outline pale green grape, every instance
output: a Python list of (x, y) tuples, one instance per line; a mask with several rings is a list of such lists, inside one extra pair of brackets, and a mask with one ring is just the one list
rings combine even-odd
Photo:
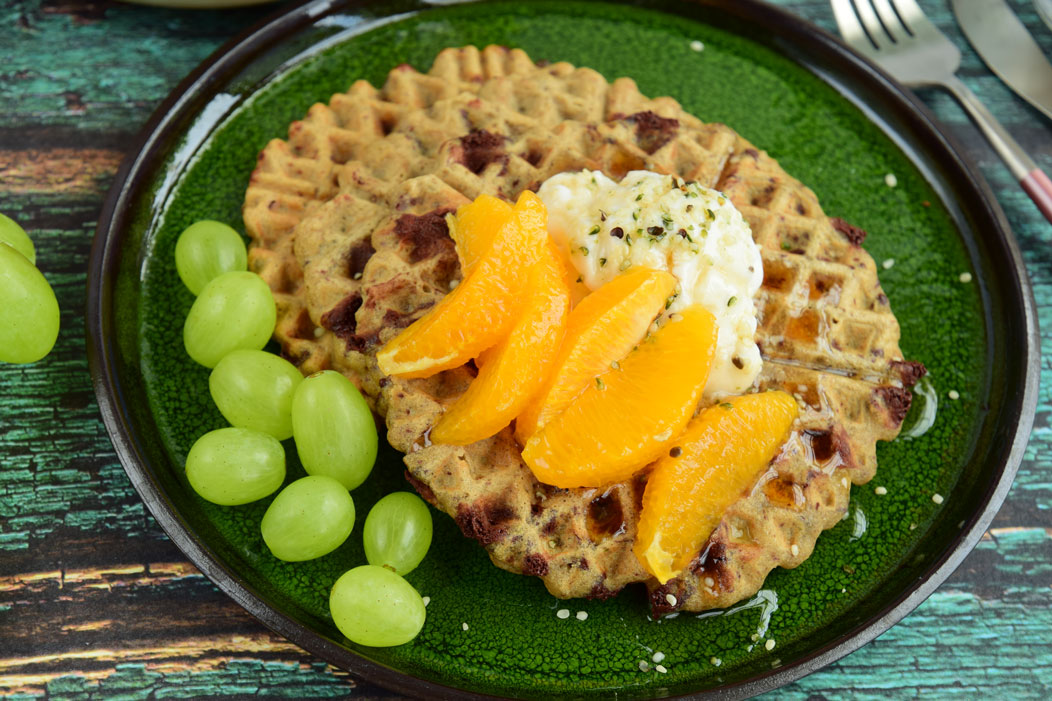
[(206, 500), (223, 505), (238, 505), (258, 500), (272, 493), (280, 487), (285, 477), (285, 453), (280, 442), (268, 434), (242, 428), (231, 427), (214, 430), (200, 437), (193, 445), (186, 459), (186, 475), (193, 489)]
[(343, 543), (351, 532), (355, 517), (354, 503), (346, 488), (334, 479), (324, 476), (308, 476), (295, 481), (281, 491), (264, 514), (261, 525), (263, 539), (274, 556), (285, 561), (301, 561), (316, 558), (331, 552)]
[(54, 292), (40, 271), (20, 252), (6, 243), (0, 243), (0, 361), (15, 363), (29, 363), (38, 361), (48, 354), (55, 344), (58, 335), (60, 318), (58, 305)]
[(425, 605), (420, 595), (405, 579), (384, 567), (366, 565), (357, 567), (343, 574), (334, 584), (330, 594), (330, 612), (338, 629), (351, 641), (365, 646), (382, 647), (401, 645), (415, 638), (422, 628), (426, 617)]
[(281, 441), (293, 435), (291, 413), (293, 394), (303, 378), (295, 366), (279, 356), (259, 350), (236, 350), (226, 355), (214, 368), (209, 378), (210, 393), (220, 411), (231, 425), (268, 433)]
[(31, 240), (24, 230), (18, 223), (6, 216), (0, 213), (0, 243), (5, 243), (9, 245), (28, 259), (30, 263), (35, 265), (36, 261), (35, 249)]
[(349, 490), (361, 485), (371, 470), (377, 455), (378, 437), (372, 413), (356, 387), (346, 377), (335, 371), (323, 371), (307, 377), (296, 390), (292, 406), (293, 433), (300, 460), (309, 475), (327, 475), (336, 479)]
[(240, 235), (231, 227), (218, 221), (204, 220), (192, 224), (180, 234), (175, 247), (175, 261), (178, 274), (189, 290), (196, 295), (200, 293), (208, 282), (223, 273), (234, 271), (244, 271), (247, 267), (247, 256), (245, 244)]
[(432, 518), (427, 506), (421, 498), (409, 492), (395, 492), (384, 497), (373, 506), (366, 519), (363, 531), (364, 549), (368, 562), (373, 565), (390, 567), (398, 574), (404, 576), (414, 569), (425, 557), (432, 539)]
[(276, 320), (276, 307), (269, 287), (258, 275), (245, 271), (223, 273), (208, 283), (193, 304), (185, 322), (183, 338), (187, 353), (197, 362), (212, 369), (227, 353), (241, 349), (259, 350), (267, 343), (273, 331)]

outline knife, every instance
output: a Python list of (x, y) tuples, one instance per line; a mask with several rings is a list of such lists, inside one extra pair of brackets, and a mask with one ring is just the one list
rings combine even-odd
[(1016, 93), (1052, 120), (1052, 67), (1026, 28), (1003, 0), (952, 0), (952, 5), (958, 22), (967, 38), (990, 69)]

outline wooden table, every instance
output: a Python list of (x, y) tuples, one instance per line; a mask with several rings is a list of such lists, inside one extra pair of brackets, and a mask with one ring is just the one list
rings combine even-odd
[[(118, 462), (99, 417), (86, 360), (83, 321), (87, 259), (102, 200), (134, 134), (177, 82), (226, 39), (276, 9), (272, 6), (212, 12), (157, 9), (102, 1), (31, 0), (0, 5), (4, 28), (0, 46), (0, 210), (20, 221), (36, 241), (40, 266), (54, 286), (62, 311), (62, 329), (56, 349), (40, 364), (0, 368), (0, 622), (0, 693), (15, 698), (137, 698), (173, 696), (391, 697), (388, 692), (336, 670), (264, 628), (203, 577), (166, 538), (143, 506)], [(775, 693), (779, 699), (892, 696), (1046, 698), (1052, 695), (1052, 432), (1049, 421), (1052, 366), (1043, 361), (1043, 391), (1029, 448), (1015, 485), (990, 531), (961, 567), (927, 602), (878, 640), (828, 668)], [(943, 93), (921, 95), (965, 147), (995, 191), (1022, 246), (1040, 309), (1043, 346), (1052, 346), (1052, 230), (955, 103)], [(964, 53), (961, 76), (1046, 170), (1052, 174), (1052, 123), (1018, 99), (988, 71), (963, 38), (943, 2), (920, 2)], [(782, 4), (834, 32), (826, 0), (780, 0)], [(1011, 3), (1047, 53), (1052, 54), (1052, 37), (1027, 0)]]

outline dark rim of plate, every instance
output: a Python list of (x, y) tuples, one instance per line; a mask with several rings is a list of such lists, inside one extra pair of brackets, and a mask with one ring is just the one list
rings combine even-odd
[[(977, 508), (960, 528), (956, 538), (921, 576), (876, 614), (832, 642), (791, 663), (745, 681), (721, 686), (703, 695), (721, 698), (741, 698), (778, 688), (838, 660), (882, 634), (933, 593), (973, 549), (1005, 500), (1024, 453), (1036, 409), (1039, 377), (1039, 337), (1032, 290), (1017, 243), (990, 188), (955, 140), (941, 129), (926, 106), (893, 79), (835, 37), (788, 12), (756, 0), (696, 0), (680, 4), (682, 14), (708, 9), (768, 32), (776, 48), (836, 88), (849, 83), (853, 88), (839, 90), (901, 146), (909, 150), (887, 125), (888, 115), (913, 138), (924, 141), (930, 160), (912, 159), (932, 184), (936, 173), (949, 187), (936, 188), (956, 222), (970, 221), (974, 230), (983, 232), (983, 261), (976, 241), (966, 241), (976, 266), (999, 271), (1000, 289), (982, 289), (989, 323), (991, 296), (999, 297), (1005, 315), (998, 320), (1007, 332), (1004, 373), (1006, 399), (1002, 421), (995, 433), (1003, 458), (990, 468), (988, 484)], [(273, 44), (325, 16), (372, 3), (359, 1), (313, 0), (278, 12), (223, 45), (177, 86), (146, 123), (116, 175), (102, 211), (90, 254), (86, 314), (87, 343), (92, 378), (102, 417), (119, 458), (141, 498), (169, 537), (210, 580), (266, 626), (333, 664), (393, 690), (429, 698), (492, 698), (423, 680), (373, 662), (319, 634), (271, 607), (194, 534), (154, 477), (142, 450), (142, 436), (124, 398), (128, 388), (120, 373), (115, 327), (114, 285), (131, 209), (154, 169), (163, 161), (185, 118), (199, 108), (202, 99)], [(875, 113), (858, 94), (876, 97), (889, 112)], [(832, 73), (822, 66), (837, 66)]]

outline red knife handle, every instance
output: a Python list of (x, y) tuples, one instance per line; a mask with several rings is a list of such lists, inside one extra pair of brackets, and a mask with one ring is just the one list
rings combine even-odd
[(1052, 223), (1052, 182), (1047, 175), (1038, 168), (1034, 168), (1019, 182), (1047, 220)]

